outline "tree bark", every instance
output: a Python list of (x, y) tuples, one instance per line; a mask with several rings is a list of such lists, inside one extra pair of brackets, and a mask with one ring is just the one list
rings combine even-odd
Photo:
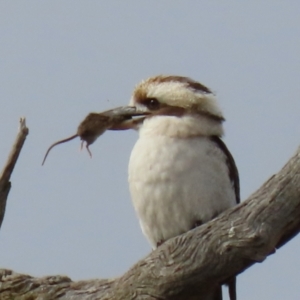
[(109, 300), (141, 299), (154, 300), (161, 299), (183, 300), (206, 299), (209, 295), (219, 284), (240, 273), (255, 263), (262, 261), (295, 236), (300, 231), (300, 148), (278, 174), (274, 175), (257, 191), (239, 205), (226, 211), (215, 219), (182, 235), (169, 240), (152, 252), (144, 259), (140, 261), (121, 277), (113, 279), (101, 279), (73, 282), (70, 278), (63, 276), (51, 276), (40, 278), (36, 278), (4, 269), (0, 271), (0, 299), (94, 299)]

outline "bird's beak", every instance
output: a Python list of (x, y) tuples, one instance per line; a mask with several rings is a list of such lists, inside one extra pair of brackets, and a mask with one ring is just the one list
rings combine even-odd
[(100, 114), (106, 116), (107, 116), (114, 120), (108, 130), (119, 130), (136, 129), (144, 120), (147, 115), (149, 115), (149, 112), (145, 112), (145, 111), (133, 106), (122, 106), (124, 107), (119, 107)]
[(134, 129), (138, 129), (143, 122), (147, 117), (156, 116), (173, 116), (180, 117), (186, 113), (185, 109), (181, 107), (164, 105), (160, 109), (153, 111), (146, 111), (134, 106), (120, 107), (106, 112), (101, 114), (102, 115), (108, 113), (116, 120), (121, 120), (114, 123), (108, 130), (121, 130)]

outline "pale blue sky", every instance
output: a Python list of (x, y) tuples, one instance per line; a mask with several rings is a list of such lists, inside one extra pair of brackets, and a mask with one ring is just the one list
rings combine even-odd
[[(104, 278), (121, 275), (131, 266), (150, 252), (150, 247), (142, 234), (131, 204), (127, 183), (127, 165), (131, 149), (137, 137), (136, 132), (107, 132), (92, 145), (93, 160), (85, 152), (79, 153), (79, 139), (56, 148), (50, 154), (44, 168), (40, 164), (48, 146), (55, 141), (75, 133), (77, 126), (87, 113), (127, 104), (134, 85), (148, 76), (164, 73), (189, 76), (209, 86), (217, 95), (227, 120), (225, 141), (235, 158), (240, 171), (242, 195), (243, 200), (284, 165), (300, 144), (300, 83), (300, 1), (137, 1), (115, 1), (41, 0), (13, 1), (0, 1), (0, 96), (1, 106), (0, 115), (1, 127), (0, 162), (2, 167), (16, 135), (19, 117), (26, 116), (30, 134), (14, 171), (5, 219), (0, 232), (0, 266), (35, 275), (66, 274), (73, 279)], [(297, 237), (262, 264), (256, 265), (238, 277), (238, 299), (248, 300), (257, 299), (300, 299), (299, 279), (300, 265), (299, 255), (300, 239)]]

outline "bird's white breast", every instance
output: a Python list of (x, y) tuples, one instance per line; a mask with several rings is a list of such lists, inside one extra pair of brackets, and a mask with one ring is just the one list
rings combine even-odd
[(161, 242), (190, 230), (199, 221), (203, 223), (208, 221), (226, 209), (236, 204), (234, 191), (229, 178), (225, 155), (208, 137), (200, 136), (182, 138), (151, 134), (141, 134), (132, 152), (129, 164), (129, 182), (132, 201), (140, 221), (141, 226), (144, 233), (154, 248)]

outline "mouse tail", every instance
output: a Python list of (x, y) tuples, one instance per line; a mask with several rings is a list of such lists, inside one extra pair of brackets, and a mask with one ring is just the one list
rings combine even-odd
[(43, 166), (49, 153), (52, 148), (59, 144), (67, 142), (76, 138), (77, 136), (78, 138), (78, 134), (76, 134), (68, 138), (61, 140), (57, 142), (56, 142), (49, 147), (45, 155), (43, 160), (42, 164)]

